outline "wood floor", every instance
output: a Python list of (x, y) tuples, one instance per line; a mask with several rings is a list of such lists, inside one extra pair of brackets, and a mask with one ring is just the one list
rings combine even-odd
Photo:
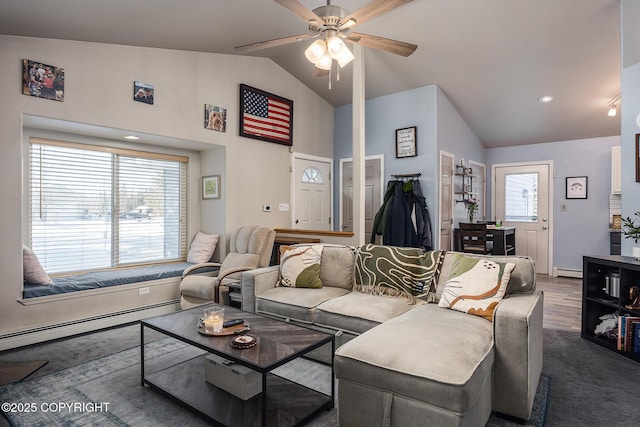
[(536, 280), (536, 287), (544, 292), (544, 311), (543, 324), (544, 328), (581, 331), (581, 308), (582, 286), (582, 279), (568, 278), (561, 277), (555, 278), (544, 275), (537, 275)]

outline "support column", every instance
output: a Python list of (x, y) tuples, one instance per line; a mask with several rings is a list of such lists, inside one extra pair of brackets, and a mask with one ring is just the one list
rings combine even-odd
[(364, 65), (364, 48), (354, 43), (353, 47), (354, 61), (353, 59), (352, 127), (353, 171), (353, 229), (357, 246), (363, 245), (365, 237), (365, 195), (364, 191), (365, 175), (365, 94)]

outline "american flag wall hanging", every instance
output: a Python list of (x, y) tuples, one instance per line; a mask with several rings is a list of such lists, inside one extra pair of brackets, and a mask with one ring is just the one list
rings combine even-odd
[(241, 108), (240, 121), (240, 136), (291, 146), (292, 145), (293, 119), (293, 101), (269, 93), (243, 84), (240, 84), (240, 104)]

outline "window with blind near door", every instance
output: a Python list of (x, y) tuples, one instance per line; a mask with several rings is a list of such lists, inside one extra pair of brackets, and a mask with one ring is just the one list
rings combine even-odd
[(78, 272), (184, 259), (186, 251), (186, 193), (187, 157), (31, 138), (29, 164), (29, 242), (47, 273)]

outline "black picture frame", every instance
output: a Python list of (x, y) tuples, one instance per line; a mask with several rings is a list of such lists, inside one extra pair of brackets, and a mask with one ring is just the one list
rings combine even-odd
[(588, 176), (576, 176), (574, 177), (566, 177), (566, 194), (565, 199), (588, 199)]
[(240, 105), (239, 136), (290, 146), (293, 146), (293, 101), (244, 84), (240, 84)]
[(417, 157), (417, 127), (415, 126), (404, 128), (396, 129), (396, 158)]
[(635, 163), (636, 177), (635, 181), (640, 183), (640, 133), (636, 134), (635, 153)]

